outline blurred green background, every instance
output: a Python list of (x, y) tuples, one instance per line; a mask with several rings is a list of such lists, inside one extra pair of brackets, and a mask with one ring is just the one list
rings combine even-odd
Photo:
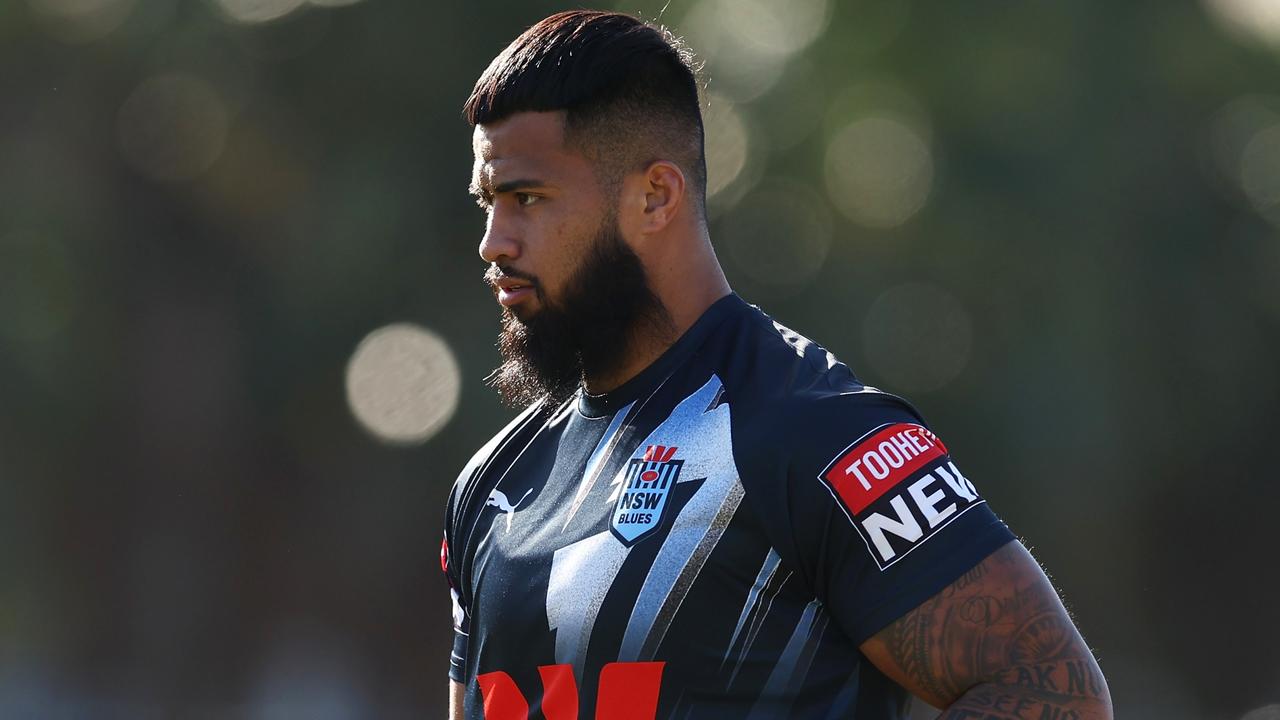
[[(511, 416), (481, 380), (495, 364), (496, 305), (480, 281), (482, 217), (466, 193), (471, 147), (459, 107), (488, 60), (524, 28), (563, 6), (543, 2), (431, 3), (406, 0), (0, 0), (0, 717), (442, 717), (451, 620), (437, 558), (444, 495), (466, 458)], [(637, 0), (616, 6), (671, 25), (705, 61), (713, 239), (735, 289), (783, 322), (825, 344), (869, 382), (913, 399), (996, 510), (1049, 567), (1108, 675), (1121, 718), (1280, 718), (1280, 659), (1278, 477), (1270, 434), (1280, 429), (1280, 9), (1277, 0), (1022, 3), (861, 0)]]

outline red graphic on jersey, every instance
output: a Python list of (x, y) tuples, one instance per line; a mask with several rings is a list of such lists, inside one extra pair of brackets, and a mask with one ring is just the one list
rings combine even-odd
[[(674, 446), (651, 445), (647, 447), (643, 460), (647, 462), (667, 463), (672, 459), (678, 448)], [(639, 478), (643, 483), (653, 483), (661, 476), (657, 470), (649, 469), (640, 473)]]
[(527, 720), (529, 707), (527, 702), (512, 678), (506, 672), (497, 671), (478, 675), (477, 680), (483, 699), (484, 715), (485, 720)]
[(646, 449), (643, 459), (647, 461), (668, 462), (671, 460), (678, 448), (674, 446), (650, 445)]
[(928, 463), (947, 454), (945, 446), (931, 431), (917, 424), (897, 423), (878, 429), (856, 442), (832, 463), (822, 476), (836, 491), (850, 512), (857, 515), (892, 488)]
[[(607, 664), (600, 671), (595, 720), (655, 720), (664, 662), (616, 662)], [(477, 675), (477, 681), (482, 695), (485, 720), (528, 720), (530, 705), (512, 678), (505, 672), (496, 671)], [(571, 664), (538, 666), (543, 685), (542, 712), (547, 720), (578, 720), (578, 694)]]
[(546, 720), (578, 720), (578, 692), (572, 666), (567, 664), (558, 665), (542, 666), (538, 668), (543, 686), (542, 710)]
[(664, 662), (643, 662), (621, 663), (605, 664), (600, 673), (596, 720), (655, 720), (661, 680)]

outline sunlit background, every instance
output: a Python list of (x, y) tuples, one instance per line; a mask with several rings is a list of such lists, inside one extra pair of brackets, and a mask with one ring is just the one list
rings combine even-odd
[[(5, 0), (0, 14), (0, 717), (436, 718), (443, 714), (450, 613), (437, 558), (444, 496), (465, 459), (511, 416), (482, 381), (495, 364), (496, 311), (475, 252), (483, 222), (466, 193), (471, 149), (459, 106), (489, 59), (526, 26), (562, 7), (542, 2), (432, 3), (405, 0)], [(995, 508), (1049, 568), (1107, 672), (1122, 719), (1278, 720), (1280, 711), (1280, 476), (1269, 435), (1280, 430), (1280, 1), (1267, 0), (1029, 3), (931, 3), (902, 0), (636, 0), (617, 7), (671, 25), (705, 61), (711, 232), (734, 288), (780, 320), (830, 347), (869, 383), (909, 396), (918, 405)]]

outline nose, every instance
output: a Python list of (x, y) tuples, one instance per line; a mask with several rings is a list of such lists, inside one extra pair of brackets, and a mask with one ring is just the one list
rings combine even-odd
[(505, 214), (495, 207), (489, 212), (486, 224), (486, 229), (479, 246), (479, 254), (486, 263), (493, 264), (516, 259), (520, 254), (520, 245), (513, 227), (505, 218)]

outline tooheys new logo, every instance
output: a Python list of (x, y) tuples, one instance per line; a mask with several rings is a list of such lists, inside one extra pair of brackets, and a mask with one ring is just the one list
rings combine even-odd
[(674, 457), (678, 448), (674, 446), (648, 445), (642, 457), (630, 459), (623, 476), (622, 486), (610, 522), (611, 531), (626, 545), (632, 545), (658, 529), (672, 489), (677, 480), (684, 461)]
[(860, 534), (881, 570), (888, 568), (964, 512), (984, 502), (950, 459), (944, 445), (931, 431), (917, 424), (897, 423), (878, 427), (849, 446), (822, 471), (819, 478), (828, 487)]

